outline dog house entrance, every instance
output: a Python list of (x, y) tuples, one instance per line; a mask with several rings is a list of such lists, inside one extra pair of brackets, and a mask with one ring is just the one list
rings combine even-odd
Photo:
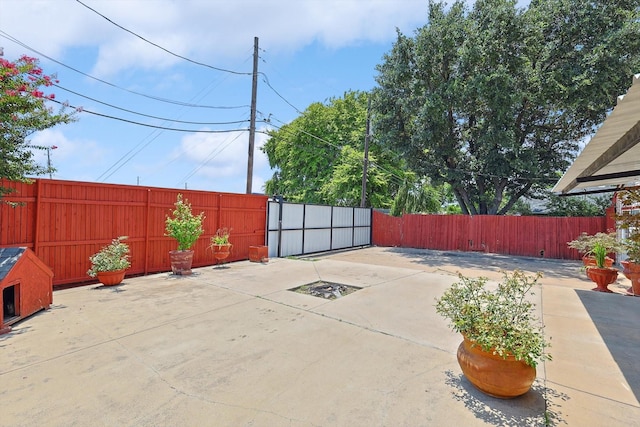
[(7, 287), (3, 289), (2, 294), (3, 318), (3, 323), (7, 324), (11, 320), (15, 318), (19, 317), (18, 308), (18, 304), (17, 297), (19, 293), (18, 290), (18, 285), (13, 285)]

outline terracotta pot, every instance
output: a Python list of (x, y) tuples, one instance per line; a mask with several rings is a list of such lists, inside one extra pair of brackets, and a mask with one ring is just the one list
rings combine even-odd
[[(584, 265), (587, 266), (596, 266), (596, 262), (595, 257), (591, 256), (584, 256), (582, 259)], [(605, 267), (612, 267), (615, 260), (607, 256), (606, 258), (605, 256)]]
[(99, 281), (101, 283), (105, 286), (112, 286), (120, 284), (123, 280), (125, 275), (125, 269), (121, 269), (121, 270), (97, 272), (96, 277)]
[(596, 283), (597, 287), (591, 290), (602, 292), (613, 292), (608, 289), (608, 285), (615, 282), (617, 278), (618, 274), (618, 270), (613, 268), (609, 268), (587, 267), (587, 275), (592, 281)]
[(213, 244), (211, 245), (214, 257), (219, 261), (225, 259), (229, 256), (232, 245), (230, 244), (223, 244), (219, 245)]
[(509, 356), (505, 359), (502, 357), (483, 350), (479, 345), (474, 346), (471, 341), (465, 338), (458, 348), (457, 355), (458, 362), (465, 376), (476, 388), (485, 393), (492, 396), (505, 399), (513, 398), (527, 393), (531, 387), (536, 377), (536, 369), (523, 361), (516, 360), (514, 356)]
[(264, 263), (269, 261), (268, 256), (268, 246), (259, 246), (249, 246), (249, 262), (260, 262)]
[(171, 251), (169, 252), (171, 264), (172, 272), (175, 275), (188, 275), (192, 274), (191, 268), (193, 260), (194, 250), (177, 250), (175, 251)]
[(627, 291), (628, 295), (640, 296), (640, 264), (628, 261), (620, 261), (623, 268), (623, 273), (626, 278), (630, 280), (632, 285)]

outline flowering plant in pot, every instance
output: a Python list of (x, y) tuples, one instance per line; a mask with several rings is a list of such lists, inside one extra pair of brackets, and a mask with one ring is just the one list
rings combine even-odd
[(204, 231), (202, 225), (205, 218), (204, 211), (197, 215), (193, 215), (191, 204), (185, 199), (183, 200), (182, 194), (178, 194), (174, 209), (171, 216), (166, 216), (165, 225), (166, 236), (173, 237), (178, 242), (178, 248), (174, 251), (170, 251), (171, 264), (173, 274), (182, 275), (187, 275), (191, 274), (191, 268), (194, 250), (190, 250)]
[(229, 256), (232, 245), (229, 241), (230, 233), (230, 229), (226, 227), (217, 229), (215, 235), (211, 237), (211, 243), (209, 247), (212, 249), (215, 258), (219, 261), (223, 260)]
[(549, 346), (543, 335), (543, 330), (539, 320), (533, 313), (535, 304), (528, 299), (542, 273), (530, 276), (516, 269), (512, 274), (504, 272), (503, 279), (493, 291), (487, 288), (487, 278), (469, 278), (460, 274), (459, 279), (436, 300), (436, 311), (450, 321), (450, 327), (463, 335), (463, 341), (458, 348), (457, 359), (464, 374), (472, 384), (482, 391), (495, 397), (506, 398), (514, 397), (527, 393), (536, 377), (536, 366), (539, 361), (552, 359), (544, 349)]
[(91, 267), (86, 273), (91, 277), (96, 277), (99, 281), (105, 285), (117, 285), (124, 279), (125, 271), (130, 265), (129, 256), (129, 246), (122, 241), (127, 239), (127, 236), (121, 236), (112, 240), (110, 244), (104, 247), (98, 252), (89, 257), (91, 263)]

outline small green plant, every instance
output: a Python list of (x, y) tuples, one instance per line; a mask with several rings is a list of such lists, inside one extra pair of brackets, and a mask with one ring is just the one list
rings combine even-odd
[(602, 244), (600, 243), (596, 243), (592, 251), (592, 253), (595, 259), (597, 268), (605, 268), (605, 260), (607, 252), (607, 248)]
[(187, 200), (182, 198), (182, 194), (178, 194), (176, 203), (171, 217), (167, 216), (165, 223), (166, 236), (172, 237), (178, 241), (178, 250), (189, 250), (195, 243), (204, 231), (202, 225), (205, 218), (203, 211), (198, 215), (193, 215), (191, 205)]
[(225, 227), (224, 228), (220, 228), (216, 231), (215, 235), (211, 237), (211, 244), (214, 245), (224, 245), (229, 244), (229, 239), (231, 230)]
[(130, 266), (129, 255), (129, 246), (121, 241), (127, 239), (127, 236), (122, 236), (112, 240), (110, 244), (104, 247), (98, 252), (90, 257), (91, 267), (86, 273), (91, 277), (96, 277), (99, 272), (115, 271), (125, 269)]
[(539, 286), (537, 282), (542, 273), (530, 277), (518, 269), (511, 274), (503, 272), (504, 280), (498, 284), (497, 290), (492, 291), (486, 288), (487, 278), (469, 278), (459, 274), (460, 281), (453, 284), (436, 302), (436, 311), (450, 321), (450, 327), (483, 349), (505, 358), (513, 356), (531, 366), (535, 367), (539, 361), (552, 359), (545, 349), (550, 344), (544, 340), (542, 327), (533, 313), (535, 304), (527, 300), (527, 295), (533, 295), (533, 288)]

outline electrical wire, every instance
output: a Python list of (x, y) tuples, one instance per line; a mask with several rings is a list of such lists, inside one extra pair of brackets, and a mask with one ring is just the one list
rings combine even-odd
[[(204, 130), (184, 129), (174, 128), (163, 126), (148, 124), (117, 117), (99, 113), (79, 107), (75, 107), (69, 104), (54, 100), (49, 99), (48, 101), (54, 102), (67, 107), (74, 109), (79, 112), (85, 112), (94, 115), (106, 118), (120, 121), (136, 125), (158, 129), (167, 130), (178, 132), (201, 133), (225, 133), (239, 131), (244, 131), (249, 130), (244, 128), (239, 129), (219, 130)], [(246, 122), (249, 120), (237, 122), (239, 123)]]
[(161, 102), (173, 104), (187, 107), (213, 109), (232, 109), (249, 108), (249, 105), (229, 106), (215, 106), (194, 104), (150, 95), (124, 88), (112, 83), (86, 73), (53, 58), (31, 47), (5, 32), (0, 29), (0, 36), (38, 55), (39, 56), (79, 74), (109, 86), (123, 91), (143, 97)]
[(198, 171), (202, 168), (211, 160), (221, 153), (230, 145), (240, 137), (243, 133), (239, 133), (237, 135), (223, 146), (221, 148), (220, 146), (215, 148), (204, 161), (200, 163), (200, 165), (195, 168), (179, 181), (176, 185), (179, 186), (184, 183)]
[(125, 31), (149, 44), (150, 44), (162, 50), (171, 55), (197, 65), (203, 66), (217, 71), (224, 72), (232, 74), (241, 75), (253, 75), (253, 72), (240, 72), (221, 68), (193, 60), (173, 52), (155, 43), (150, 41), (136, 33), (118, 24), (109, 18), (79, 0), (75, 1), (106, 20), (115, 26)]
[(244, 120), (240, 121), (218, 122), (201, 122), (185, 121), (173, 119), (164, 118), (160, 117), (137, 112), (110, 104), (82, 94), (66, 88), (54, 83), (53, 86), (86, 99), (90, 100), (109, 107), (123, 111), (133, 114), (164, 121), (169, 122), (189, 124), (200, 125), (225, 125), (242, 123), (247, 122)]
[(299, 114), (303, 114), (303, 112), (301, 111), (285, 98), (271, 85), (266, 74), (261, 72), (257, 73), (260, 74), (263, 78), (263, 82), (279, 97), (286, 103), (290, 106)]

